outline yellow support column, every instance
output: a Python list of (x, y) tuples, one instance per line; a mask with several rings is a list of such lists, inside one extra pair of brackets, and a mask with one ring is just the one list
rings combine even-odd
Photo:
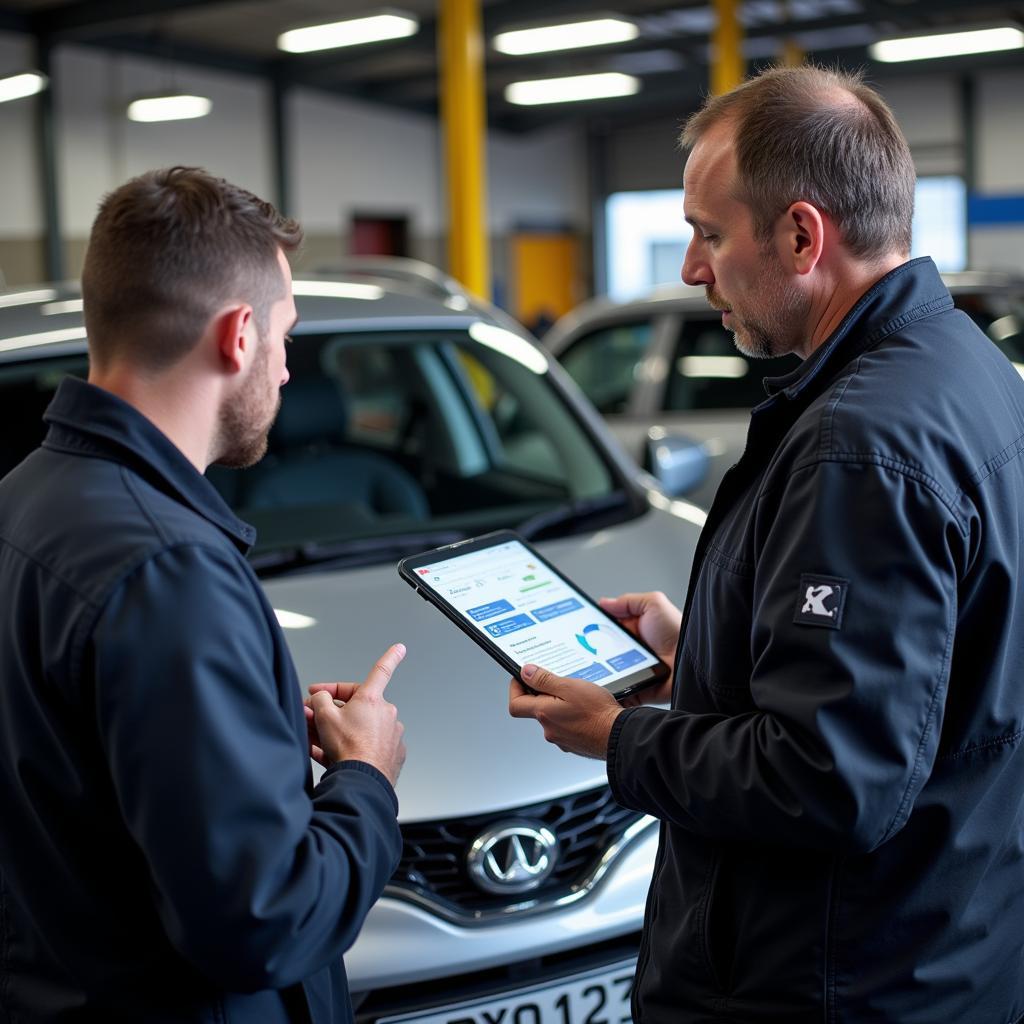
[(745, 67), (742, 50), (743, 33), (739, 17), (739, 0), (715, 0), (714, 5), (716, 24), (712, 37), (713, 51), (713, 61), (711, 77), (711, 90), (714, 95), (721, 95), (743, 82)]
[[(780, 62), (783, 67), (792, 68), (797, 67), (803, 64), (806, 56), (805, 52), (792, 37), (787, 34), (783, 38), (783, 42), (780, 57)], [(783, 0), (782, 9), (784, 16), (784, 25), (787, 30), (792, 27), (792, 7), (791, 0)]]
[(481, 27), (480, 0), (441, 0), (439, 15), (439, 57), (441, 80), (441, 109), (443, 126), (448, 200), (449, 270), (468, 290), (483, 298), (490, 299), (490, 266), (486, 222), (486, 197), (484, 48)]

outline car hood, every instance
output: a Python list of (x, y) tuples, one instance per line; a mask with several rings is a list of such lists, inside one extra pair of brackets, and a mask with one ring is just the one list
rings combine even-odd
[[(536, 722), (511, 719), (507, 711), (508, 677), (501, 667), (400, 579), (393, 564), (276, 578), (263, 584), (274, 608), (315, 619), (315, 625), (285, 631), (302, 683), (363, 678), (378, 655), (394, 642), (405, 642), (409, 653), (386, 690), (405, 726), (408, 756), (397, 788), (403, 822), (447, 818), (516, 807), (606, 783), (605, 763), (569, 755), (545, 742)], [(677, 512), (655, 508), (636, 519), (604, 530), (538, 544), (539, 550), (593, 598), (634, 590), (662, 590), (682, 604), (699, 527), (679, 516), (680, 503), (673, 503)]]

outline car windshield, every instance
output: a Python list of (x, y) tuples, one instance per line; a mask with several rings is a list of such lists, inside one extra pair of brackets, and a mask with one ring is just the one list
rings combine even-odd
[[(316, 332), (311, 325), (287, 350), (290, 375), (264, 460), (243, 471), (213, 465), (206, 475), (240, 517), (258, 528), (253, 564), (264, 573), (296, 571), (337, 562), (373, 562), (502, 527), (522, 528), (533, 535), (565, 533), (636, 514), (631, 492), (538, 363), (539, 353), (509, 333), (482, 345), (463, 330), (382, 333)], [(85, 376), (86, 364), (84, 356), (0, 365), (0, 400), (9, 424), (0, 453), (0, 475), (13, 467), (42, 437), (41, 415), (61, 378), (68, 373)]]

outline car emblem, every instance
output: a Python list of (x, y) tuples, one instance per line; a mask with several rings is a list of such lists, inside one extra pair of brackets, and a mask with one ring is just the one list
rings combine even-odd
[(505, 823), (484, 832), (475, 839), (467, 855), (467, 864), (471, 878), (478, 887), (490, 893), (501, 894), (519, 894), (538, 888), (552, 874), (557, 858), (557, 841), (552, 832), (543, 826), (527, 823)]

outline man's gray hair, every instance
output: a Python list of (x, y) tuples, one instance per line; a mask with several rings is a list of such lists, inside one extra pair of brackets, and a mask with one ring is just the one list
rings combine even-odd
[(793, 202), (806, 201), (831, 217), (851, 255), (871, 260), (893, 253), (909, 256), (916, 177), (909, 146), (889, 107), (877, 92), (863, 83), (862, 75), (806, 65), (793, 68), (770, 68), (722, 96), (711, 97), (686, 123), (679, 142), (688, 150), (712, 127), (726, 120), (734, 122), (740, 196), (752, 209), (758, 238), (767, 241), (778, 218)]

